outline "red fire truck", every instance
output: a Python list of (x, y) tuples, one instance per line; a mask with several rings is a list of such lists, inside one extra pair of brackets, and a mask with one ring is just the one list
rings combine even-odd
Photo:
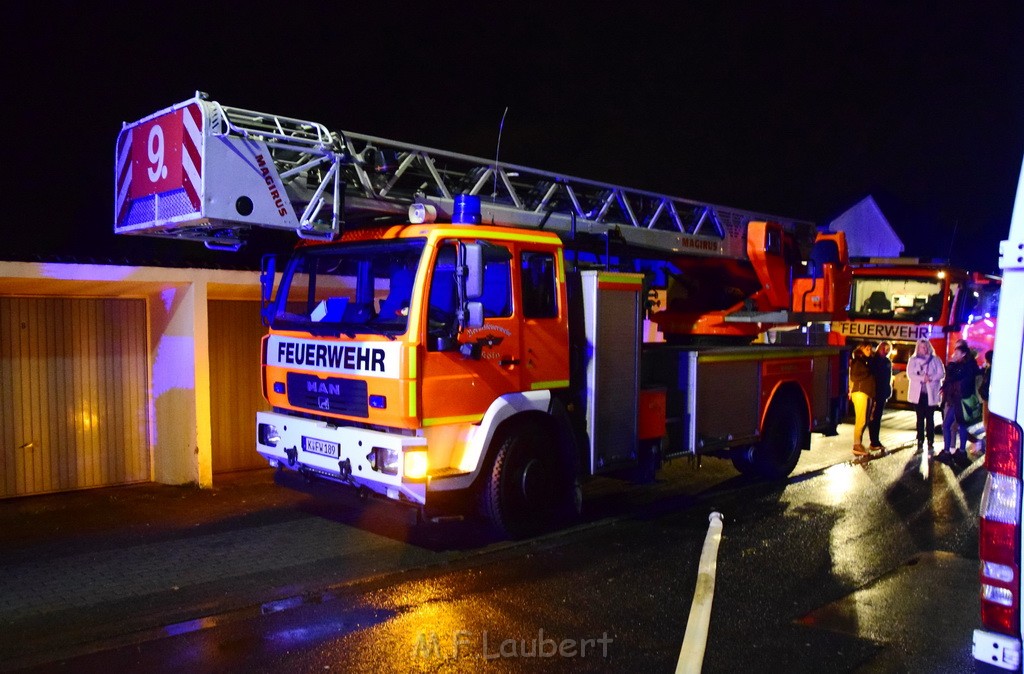
[[(819, 236), (813, 225), (347, 132), (330, 132), (323, 124), (221, 105), (198, 96), (123, 127), (115, 150), (115, 232), (201, 241), (214, 248), (235, 249), (253, 226), (295, 230), (302, 241), (279, 276), (272, 257), (264, 264), (263, 392), (273, 411), (258, 413), (256, 449), (271, 465), (412, 506), (429, 518), (482, 511), (505, 534), (522, 536), (580, 508), (581, 482), (596, 475), (650, 477), (663, 459), (706, 454), (730, 458), (739, 470), (778, 479), (790, 474), (813, 432), (833, 429), (845, 410), (845, 359), (840, 348), (827, 345), (751, 345), (766, 328), (842, 318), (849, 275), (843, 236)], [(665, 339), (645, 344), (641, 325), (649, 318)]]
[(852, 346), (865, 342), (874, 343), (885, 339), (894, 345), (894, 402), (905, 402), (908, 384), (905, 372), (906, 363), (914, 353), (916, 340), (928, 338), (944, 363), (959, 340), (963, 338), (978, 355), (980, 365), (986, 352), (992, 348), (996, 322), (1000, 285), (999, 277), (970, 272), (944, 263), (908, 258), (871, 258), (862, 261), (854, 260), (850, 306), (847, 320), (834, 322), (831, 327), (835, 342)]

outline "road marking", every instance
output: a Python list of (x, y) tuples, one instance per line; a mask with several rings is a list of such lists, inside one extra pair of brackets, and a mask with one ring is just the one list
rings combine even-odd
[(709, 517), (709, 525), (699, 563), (697, 581), (685, 633), (675, 671), (678, 674), (696, 673), (701, 671), (707, 639), (711, 607), (713, 601), (718, 549), (723, 526), (721, 513), (712, 512)]

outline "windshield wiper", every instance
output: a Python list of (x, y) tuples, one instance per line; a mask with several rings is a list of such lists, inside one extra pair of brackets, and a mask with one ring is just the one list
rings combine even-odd
[[(381, 335), (387, 337), (391, 341), (395, 341), (396, 339), (395, 335), (369, 323), (359, 324), (358, 333), (363, 333)], [(339, 330), (339, 335), (343, 334), (351, 339), (354, 339), (357, 333), (342, 329), (343, 330)]]

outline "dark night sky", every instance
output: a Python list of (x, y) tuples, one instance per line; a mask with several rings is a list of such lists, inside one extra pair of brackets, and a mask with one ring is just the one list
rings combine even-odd
[(575, 3), (575, 9), (554, 8), (555, 3), (420, 3), (410, 10), (407, 3), (248, 3), (123, 3), (122, 9), (95, 9), (92, 3), (41, 3), (9, 11), (3, 37), (6, 70), (4, 179), (12, 238), (5, 258), (72, 256), (96, 258), (190, 256), (232, 264), (229, 254), (198, 252), (195, 245), (112, 236), (113, 146), (122, 121), (134, 120), (204, 91), (222, 103), (319, 121), (333, 127), (479, 156), (493, 157), (502, 111), (509, 109), (501, 142), (502, 161), (711, 202), (824, 223), (867, 195), (874, 195), (912, 255), (947, 257), (976, 270), (995, 271), (998, 240), (1005, 238), (1024, 146), (1024, 9), (1020, 2), (720, 2), (637, 10), (646, 4)]

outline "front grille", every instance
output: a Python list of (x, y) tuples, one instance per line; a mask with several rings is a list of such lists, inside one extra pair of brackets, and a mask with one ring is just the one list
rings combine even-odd
[(337, 378), (327, 378), (323, 379), (310, 375), (288, 372), (286, 380), (288, 400), (292, 406), (316, 411), (322, 413), (329, 413), (364, 418), (368, 417), (368, 406), (367, 385), (366, 381)]

